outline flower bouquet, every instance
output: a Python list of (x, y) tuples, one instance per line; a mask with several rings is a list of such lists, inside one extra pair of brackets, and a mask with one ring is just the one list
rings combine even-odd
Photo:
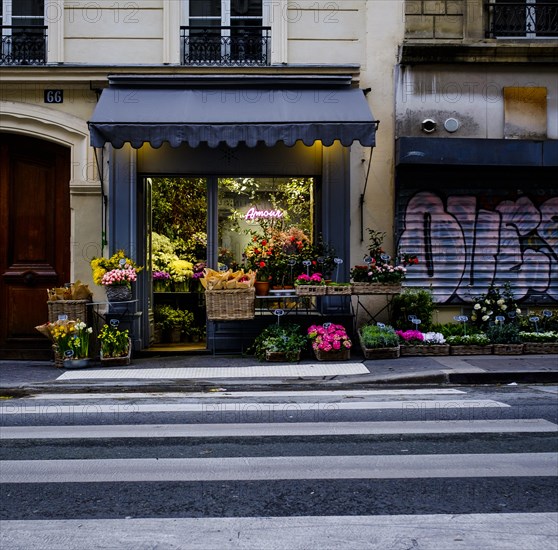
[(153, 292), (164, 292), (168, 290), (171, 277), (169, 273), (165, 271), (153, 271), (152, 275), (153, 283)]
[(81, 367), (88, 366), (90, 362), (89, 350), (90, 344), (90, 335), (93, 330), (80, 320), (59, 320), (52, 323), (46, 323), (46, 333), (53, 343), (53, 348), (55, 355), (55, 363), (57, 367), (77, 368)]
[(189, 289), (189, 281), (192, 279), (194, 272), (193, 273), (194, 264), (186, 260), (178, 259), (171, 261), (168, 266), (169, 272), (173, 282), (174, 292), (187, 292)]
[(132, 295), (131, 288), (131, 283), (137, 281), (137, 275), (143, 268), (136, 265), (134, 261), (127, 257), (123, 250), (119, 250), (109, 258), (92, 258), (91, 263), (94, 282), (99, 285), (105, 286), (108, 301), (124, 301), (131, 300)]
[(307, 332), (308, 336), (311, 341), (312, 348), (318, 360), (332, 360), (337, 361), (342, 360), (346, 360), (350, 358), (350, 349), (352, 346), (352, 342), (347, 333), (345, 328), (341, 325), (330, 323), (325, 323), (322, 325), (313, 325), (309, 327)]

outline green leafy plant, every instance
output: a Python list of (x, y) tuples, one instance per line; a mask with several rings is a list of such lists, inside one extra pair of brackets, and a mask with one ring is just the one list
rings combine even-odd
[(380, 348), (395, 347), (399, 346), (399, 338), (392, 326), (387, 325), (385, 326), (373, 325), (365, 325), (361, 327), (359, 332), (362, 343), (366, 348)]
[[(417, 288), (406, 288), (399, 294), (394, 296), (391, 305), (391, 325), (400, 329), (419, 328), (423, 331), (429, 331), (432, 327), (432, 320), (434, 309), (434, 304), (432, 294), (429, 290)], [(416, 327), (409, 319), (410, 315), (421, 320), (420, 327)]]
[(129, 333), (128, 328), (122, 331), (117, 328), (117, 326), (109, 323), (103, 326), (98, 336), (101, 344), (101, 350), (103, 357), (118, 357), (127, 356), (129, 349)]
[(483, 333), (477, 333), (475, 334), (447, 336), (446, 343), (453, 345), (489, 345), (491, 342), (487, 335)]
[(487, 328), (487, 333), (486, 333), (492, 344), (518, 344), (522, 342), (520, 335), (520, 331), (518, 326), (512, 323), (497, 323)]
[(300, 352), (307, 346), (307, 337), (301, 333), (301, 326), (294, 324), (291, 325), (271, 325), (263, 330), (256, 338), (253, 344), (249, 349), (248, 352), (253, 354), (257, 359), (262, 360), (266, 359), (267, 352), (279, 352), (284, 353), (287, 361), (294, 361), (298, 360)]
[(554, 343), (558, 342), (558, 332), (553, 331), (539, 332), (532, 332), (520, 331), (519, 335), (522, 342), (531, 343)]

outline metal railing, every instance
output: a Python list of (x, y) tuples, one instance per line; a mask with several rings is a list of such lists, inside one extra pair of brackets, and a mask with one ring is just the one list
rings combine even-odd
[(558, 3), (552, 3), (541, 1), (528, 1), (516, 2), (507, 2), (487, 3), (488, 19), (487, 38), (518, 37), (525, 38), (558, 37)]
[(47, 38), (47, 26), (1, 26), (1, 36), (0, 65), (42, 65), (46, 63), (47, 46), (46, 42)]
[(214, 66), (264, 66), (270, 64), (271, 27), (250, 26), (238, 27), (186, 27), (181, 27), (181, 40), (182, 50), (181, 54), (182, 64), (187, 65)]

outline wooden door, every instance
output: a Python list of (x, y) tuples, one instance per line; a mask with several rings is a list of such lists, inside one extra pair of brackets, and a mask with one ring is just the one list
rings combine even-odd
[(0, 133), (0, 358), (43, 359), (50, 357), (50, 342), (33, 328), (48, 321), (47, 298), (47, 289), (70, 282), (70, 212), (69, 201), (70, 155), (69, 149), (46, 141), (7, 133)]

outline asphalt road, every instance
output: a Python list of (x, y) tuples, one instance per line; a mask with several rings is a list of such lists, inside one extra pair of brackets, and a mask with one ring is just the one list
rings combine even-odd
[(309, 392), (214, 393), (210, 394), (45, 395), (0, 401), (0, 549), (187, 549), (237, 548), (272, 549), (378, 548), (383, 550), (467, 548), (556, 550), (558, 546), (558, 387), (552, 386), (420, 388)]

